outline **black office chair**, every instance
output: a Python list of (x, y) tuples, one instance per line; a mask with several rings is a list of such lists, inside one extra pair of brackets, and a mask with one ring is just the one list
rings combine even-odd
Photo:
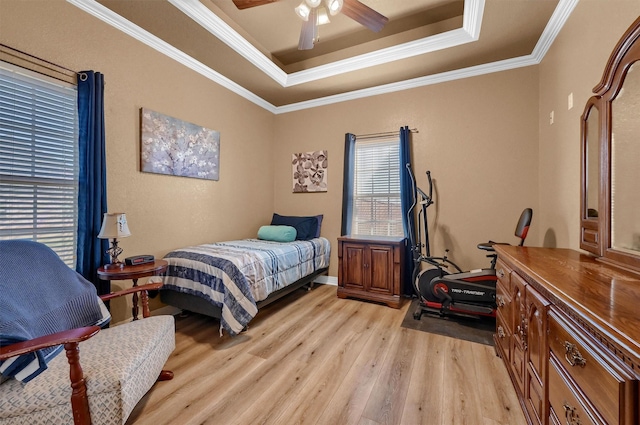
[[(525, 208), (521, 214), (516, 227), (514, 235), (520, 239), (519, 246), (523, 246), (531, 223), (533, 213), (531, 208)], [(489, 241), (485, 243), (481, 243), (477, 245), (479, 249), (495, 253), (487, 255), (488, 258), (492, 258), (491, 263), (491, 269), (495, 269), (497, 259), (497, 255), (493, 246), (497, 244), (502, 245), (510, 245), (510, 243)]]

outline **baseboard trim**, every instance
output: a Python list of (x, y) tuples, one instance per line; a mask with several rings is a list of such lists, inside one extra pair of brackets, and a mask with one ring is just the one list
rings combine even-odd
[(326, 276), (322, 275), (317, 277), (314, 281), (316, 283), (324, 284), (332, 286), (338, 286), (338, 282), (337, 277), (333, 276)]

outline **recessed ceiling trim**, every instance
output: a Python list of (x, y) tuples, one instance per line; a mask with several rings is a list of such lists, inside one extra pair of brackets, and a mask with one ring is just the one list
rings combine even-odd
[(275, 106), (224, 76), (152, 34), (122, 17), (94, 0), (67, 0), (68, 2), (139, 41), (147, 45), (161, 53), (173, 59), (187, 67), (199, 73), (212, 81), (224, 87), (263, 108), (271, 112), (275, 112)]
[[(292, 104), (277, 107), (273, 105), (165, 42), (125, 19), (93, 0), (66, 0), (70, 3), (184, 65), (270, 112), (277, 114), (292, 112), (366, 97), (373, 96), (450, 81), (528, 66), (539, 64), (577, 4), (579, 0), (560, 0), (553, 14), (534, 49), (530, 55), (510, 59), (408, 80)], [(480, 25), (476, 25), (478, 33), (474, 36), (479, 36)], [(467, 10), (465, 2), (465, 15)]]
[(198, 0), (167, 0), (174, 6), (188, 16), (202, 27), (222, 41), (263, 72), (284, 87), (287, 85), (287, 74), (265, 55), (250, 43), (230, 26)]
[(467, 1), (465, 0), (463, 8), (463, 29), (476, 41), (479, 37), (483, 17), (485, 2), (484, 0), (478, 1)]
[(461, 45), (478, 40), (471, 37), (465, 29), (457, 29), (418, 40), (397, 45), (366, 54), (361, 55), (300, 71), (288, 75), (287, 86), (292, 86), (346, 73), (347, 72), (359, 70), (382, 64)]
[(560, 0), (558, 5), (554, 11), (534, 49), (532, 55), (540, 62), (541, 62), (570, 15), (578, 4), (579, 0)]
[(353, 100), (384, 94), (405, 90), (482, 75), (539, 64), (539, 61), (532, 55), (529, 55), (505, 60), (441, 73), (388, 84), (349, 92), (282, 106), (276, 108), (275, 114), (279, 114), (291, 112)]
[(484, 10), (485, 0), (464, 0), (463, 29), (449, 31), (453, 34), (439, 34), (399, 45), (356, 56), (346, 59), (289, 74), (285, 73), (274, 63), (198, 0), (169, 0), (169, 2), (227, 45), (283, 87), (288, 87), (318, 80), (431, 52), (475, 41), (478, 39)]
[(580, 0), (559, 0), (558, 4), (537, 43), (532, 54), (495, 62), (412, 79), (325, 97), (297, 103), (276, 107), (275, 114), (280, 114), (318, 107), (353, 100), (415, 88), (508, 70), (535, 65), (541, 62), (555, 39)]

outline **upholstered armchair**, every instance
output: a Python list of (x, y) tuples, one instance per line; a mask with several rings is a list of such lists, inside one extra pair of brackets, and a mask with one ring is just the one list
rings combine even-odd
[(77, 425), (124, 424), (138, 402), (158, 380), (172, 379), (173, 373), (162, 369), (175, 346), (175, 327), (173, 316), (160, 316), (150, 317), (146, 291), (159, 288), (161, 283), (147, 284), (102, 296), (106, 300), (141, 291), (143, 319), (103, 329), (93, 323), (102, 323), (106, 310), (96, 295), (94, 286), (64, 264), (55, 253), (44, 245), (25, 241), (0, 241), (0, 371), (6, 380), (0, 384), (0, 424), (73, 424)]

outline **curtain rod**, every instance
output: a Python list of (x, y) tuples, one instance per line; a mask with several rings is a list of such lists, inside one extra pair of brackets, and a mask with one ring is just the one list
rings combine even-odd
[[(391, 132), (387, 132), (371, 133), (367, 134), (355, 135), (356, 138), (360, 138), (360, 139), (384, 137), (397, 136), (399, 133), (399, 131), (395, 131)], [(416, 128), (410, 129), (411, 134), (412, 133), (419, 133), (419, 130)]]
[(80, 75), (80, 73), (33, 55), (0, 43), (0, 60), (3, 55), (11, 57), (6, 61), (16, 65), (21, 66), (20, 60), (30, 64), (27, 68), (35, 72), (46, 75), (50, 77), (65, 81), (69, 81), (65, 79), (58, 77), (54, 74), (62, 75), (68, 78), (75, 78)]

